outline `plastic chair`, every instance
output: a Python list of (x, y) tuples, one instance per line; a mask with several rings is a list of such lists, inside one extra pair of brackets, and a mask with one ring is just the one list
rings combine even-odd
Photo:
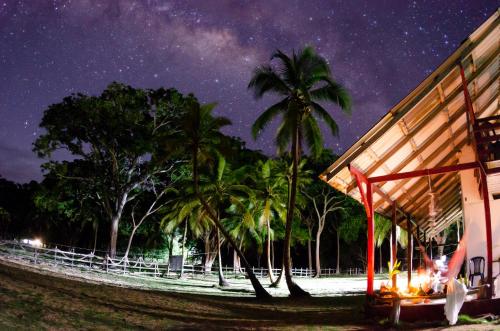
[(469, 283), (472, 287), (475, 276), (480, 276), (482, 282), (483, 280), (484, 282), (484, 277), (485, 261), (484, 257), (481, 256), (477, 256), (472, 258), (469, 260)]

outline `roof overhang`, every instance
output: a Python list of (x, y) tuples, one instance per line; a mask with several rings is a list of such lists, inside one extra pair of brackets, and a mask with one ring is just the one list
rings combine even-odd
[[(361, 172), (367, 177), (383, 179), (387, 175), (458, 165), (461, 151), (471, 142), (469, 125), (461, 75), (459, 66), (463, 67), (476, 118), (483, 118), (499, 114), (499, 52), (500, 46), (499, 9), (490, 18), (468, 37), (454, 53), (407, 96), (395, 106), (361, 138), (320, 175), (320, 178), (336, 189), (361, 201), (361, 197), (354, 178), (349, 171), (350, 164)], [(374, 211), (390, 217), (393, 202), (423, 230), (430, 229), (439, 232), (453, 222), (462, 217), (460, 179), (457, 172), (446, 172), (420, 177), (405, 178), (378, 182), (374, 190)], [(437, 208), (441, 212), (431, 221), (429, 215), (430, 193), (429, 182), (439, 198)]]

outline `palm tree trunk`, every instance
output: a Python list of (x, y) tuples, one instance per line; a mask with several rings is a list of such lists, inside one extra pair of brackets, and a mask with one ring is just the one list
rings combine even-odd
[(266, 247), (267, 263), (268, 273), (271, 284), (272, 283), (274, 282), (274, 277), (271, 262), (271, 240), (270, 229), (270, 225), (269, 218), (266, 223), (267, 223), (267, 243)]
[(338, 229), (336, 230), (337, 248), (337, 253), (336, 270), (336, 274), (340, 274), (340, 233)]
[(219, 263), (218, 272), (219, 282), (219, 286), (224, 287), (229, 286), (229, 284), (224, 277), (223, 272), (222, 264), (221, 251), (221, 241), (219, 235), (219, 230), (217, 230), (217, 238), (218, 252), (217, 250), (218, 258), (218, 265)]
[(222, 225), (217, 218), (214, 212), (207, 202), (203, 197), (199, 189), (198, 180), (198, 173), (197, 146), (193, 151), (193, 170), (194, 188), (195, 192), (208, 215), (229, 243), (236, 251), (242, 263), (255, 291), (256, 298), (266, 299), (271, 298), (271, 295), (266, 291), (253, 272), (251, 266), (246, 259), (232, 237), (226, 229)]
[(182, 243), (181, 258), (181, 266), (180, 277), (184, 277), (184, 249), (186, 241), (187, 231), (188, 224), (188, 220), (186, 218), (185, 222), (185, 226), (184, 230)]
[(292, 227), (297, 190), (298, 168), (298, 164), (300, 157), (300, 149), (299, 132), (300, 120), (297, 118), (295, 125), (292, 143), (292, 184), (290, 190), (289, 204), (286, 217), (285, 235), (284, 242), (284, 269), (287, 286), (291, 297), (299, 297), (310, 296), (310, 294), (301, 288), (292, 280), (291, 265), (291, 256), (290, 252)]
[(280, 287), (281, 282), (284, 271), (284, 264), (282, 260), (282, 265), (277, 279), (270, 285), (270, 287), (275, 288)]
[(379, 273), (381, 274), (383, 272), (382, 267), (382, 243), (379, 247)]

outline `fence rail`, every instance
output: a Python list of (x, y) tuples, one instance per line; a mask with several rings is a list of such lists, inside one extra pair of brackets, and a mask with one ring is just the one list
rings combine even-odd
[[(111, 258), (105, 254), (101, 256), (96, 254), (90, 250), (86, 253), (81, 253), (85, 250), (72, 248), (68, 250), (61, 250), (56, 246), (52, 248), (35, 246), (17, 241), (0, 241), (0, 255), (6, 256), (10, 258), (24, 261), (36, 265), (43, 265), (58, 266), (83, 270), (107, 273), (124, 274), (138, 276), (161, 277), (174, 277), (179, 276), (181, 272), (180, 268), (171, 269), (167, 259), (147, 258), (141, 256), (131, 259), (127, 257), (121, 257)], [(203, 277), (209, 275), (217, 275), (219, 267), (215, 266), (210, 270), (205, 270), (203, 265), (184, 264), (182, 272), (186, 277)], [(222, 269), (225, 277), (236, 277), (244, 275), (246, 269), (242, 268), (235, 268), (231, 266), (224, 266)], [(305, 278), (314, 276), (315, 271), (307, 268), (292, 268), (292, 275), (295, 277), (301, 277)], [(364, 274), (364, 270), (360, 268), (348, 268), (343, 270), (338, 274), (347, 275), (360, 275)], [(257, 268), (253, 267), (252, 269), (256, 276), (261, 278), (268, 277), (268, 272), (267, 268)], [(327, 276), (338, 275), (335, 268), (326, 268), (321, 270), (321, 276)], [(280, 269), (271, 269), (275, 275), (279, 275)]]

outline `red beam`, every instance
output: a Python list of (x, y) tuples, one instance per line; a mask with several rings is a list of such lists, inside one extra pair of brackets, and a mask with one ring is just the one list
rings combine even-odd
[(461, 63), (459, 63), (461, 77), (464, 96), (467, 111), (471, 122), (471, 126), (475, 124), (476, 120), (475, 114), (473, 110), (472, 103), (468, 89), (468, 83), (465, 77), (465, 75), (463, 67)]
[[(349, 169), (351, 173), (355, 178), (365, 209), (367, 217), (367, 288), (367, 296), (373, 296), (374, 292), (374, 260), (375, 256), (374, 237), (374, 220), (372, 184), (368, 183), (368, 178), (360, 171), (356, 167), (349, 165)], [(366, 184), (366, 193), (363, 187), (363, 183)]]
[(420, 177), (445, 173), (465, 170), (478, 168), (480, 165), (476, 162), (469, 162), (471, 163), (466, 163), (454, 165), (435, 168), (429, 169), (418, 170), (412, 171), (373, 177), (368, 178), (368, 181), (373, 184), (374, 183), (411, 178)]
[(481, 167), (481, 184), (485, 215), (486, 238), (487, 254), (487, 280), (490, 286), (488, 292), (489, 299), (492, 297), (493, 282), (492, 273), (492, 239), (491, 222), (491, 218), (489, 198), (489, 193), (487, 179), (486, 174)]

